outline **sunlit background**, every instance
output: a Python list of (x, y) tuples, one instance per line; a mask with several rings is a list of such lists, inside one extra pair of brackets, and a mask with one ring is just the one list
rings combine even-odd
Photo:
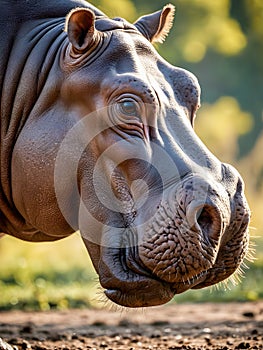
[[(220, 160), (233, 164), (243, 176), (246, 184), (246, 193), (252, 212), (251, 232), (252, 240), (255, 244), (256, 254), (254, 263), (247, 262), (249, 269), (243, 268), (245, 278), (241, 277), (238, 285), (231, 283), (215, 288), (209, 288), (199, 291), (191, 291), (175, 297), (174, 301), (181, 302), (189, 301), (256, 300), (263, 297), (263, 129), (262, 125), (263, 117), (263, 0), (177, 0), (173, 2), (177, 9), (174, 27), (165, 43), (155, 48), (172, 64), (188, 69), (198, 77), (202, 90), (202, 107), (198, 113), (195, 128), (201, 139)], [(103, 291), (99, 289), (96, 275), (92, 267), (87, 253), (82, 244), (80, 236), (76, 234), (68, 239), (54, 243), (29, 244), (7, 237), (0, 240), (0, 310), (16, 308), (48, 310), (52, 308), (83, 307), (104, 305)], [(133, 21), (140, 15), (158, 10), (167, 3), (161, 0), (154, 1), (148, 0), (95, 0), (91, 2), (111, 17), (120, 16)]]

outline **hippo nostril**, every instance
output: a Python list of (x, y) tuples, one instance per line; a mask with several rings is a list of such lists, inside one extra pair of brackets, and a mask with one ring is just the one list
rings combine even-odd
[(205, 205), (201, 208), (198, 208), (196, 212), (196, 221), (202, 232), (205, 236), (213, 240), (214, 240), (218, 241), (221, 231), (221, 220), (220, 215), (218, 211), (214, 206), (209, 205)]
[(210, 231), (213, 224), (213, 220), (207, 208), (203, 207), (204, 208), (198, 209), (196, 216), (197, 220), (197, 222), (202, 231), (203, 232), (209, 234)]

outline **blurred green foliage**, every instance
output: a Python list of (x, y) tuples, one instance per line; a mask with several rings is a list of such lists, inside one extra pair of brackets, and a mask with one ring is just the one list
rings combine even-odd
[[(256, 260), (253, 264), (248, 263), (250, 269), (245, 271), (245, 277), (240, 284), (232, 286), (230, 291), (223, 287), (185, 292), (174, 299), (178, 301), (251, 300), (263, 298), (263, 177), (263, 129), (262, 125), (263, 115), (263, 0), (173, 0), (176, 7), (175, 25), (165, 43), (156, 47), (163, 57), (173, 64), (190, 70), (198, 77), (202, 90), (202, 107), (199, 111), (196, 123), (196, 132), (211, 151), (223, 161), (233, 164), (241, 172), (246, 184), (246, 192), (252, 212), (251, 232), (252, 240), (256, 242)], [(61, 242), (38, 244), (25, 243), (11, 238), (3, 238), (0, 242), (0, 309), (25, 308), (46, 310), (50, 308), (84, 307), (97, 304), (99, 297), (95, 296), (96, 286), (96, 277), (87, 253), (78, 234)], [(162, 0), (95, 0), (91, 2), (111, 17), (124, 17), (132, 22), (140, 15), (158, 10), (167, 3)]]
[(58, 309), (88, 307), (97, 304), (100, 297), (96, 296), (98, 289), (97, 277), (93, 269), (87, 252), (78, 233), (62, 241), (56, 242), (39, 244), (20, 241), (11, 237), (5, 237), (1, 239), (0, 244), (0, 310), (17, 309), (26, 309), (48, 310), (53, 308)]
[(133, 2), (129, 0), (116, 0), (112, 1), (104, 0), (99, 0), (95, 1), (92, 1), (92, 4), (96, 5), (100, 10), (106, 14), (111, 18), (118, 17), (122, 17), (132, 22), (136, 19), (137, 12), (135, 6)]

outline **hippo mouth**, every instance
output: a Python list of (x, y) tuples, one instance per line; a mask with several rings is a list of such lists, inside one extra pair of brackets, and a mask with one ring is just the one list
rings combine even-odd
[(177, 294), (181, 293), (203, 281), (205, 277), (205, 274), (201, 275), (186, 282), (174, 284), (161, 280), (145, 267), (138, 257), (137, 247), (133, 247), (131, 248), (117, 250), (110, 248), (103, 248), (103, 257), (100, 262), (99, 269), (101, 278), (100, 279), (100, 283), (105, 290), (104, 293), (110, 300), (119, 305), (133, 308), (140, 307), (155, 306), (167, 303), (169, 301)]

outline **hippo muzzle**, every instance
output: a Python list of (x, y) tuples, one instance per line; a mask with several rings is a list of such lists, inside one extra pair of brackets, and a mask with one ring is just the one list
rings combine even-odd
[[(143, 223), (137, 227), (130, 226), (120, 231), (119, 246), (110, 247), (112, 240), (109, 239), (109, 246), (100, 247), (100, 260), (97, 268), (100, 276), (100, 281), (108, 298), (118, 304), (130, 307), (138, 307), (166, 303), (175, 295), (190, 289), (197, 289), (212, 285), (226, 279), (240, 266), (248, 249), (249, 240), (248, 235), (248, 226), (250, 214), (249, 209), (243, 194), (243, 184), (241, 178), (237, 179), (235, 191), (229, 194), (221, 183), (213, 183), (197, 174), (190, 174), (176, 184), (164, 190), (162, 198), (156, 207), (150, 210), (152, 216)], [(230, 166), (222, 165), (226, 174), (230, 170)], [(107, 240), (104, 236), (104, 245)]]

